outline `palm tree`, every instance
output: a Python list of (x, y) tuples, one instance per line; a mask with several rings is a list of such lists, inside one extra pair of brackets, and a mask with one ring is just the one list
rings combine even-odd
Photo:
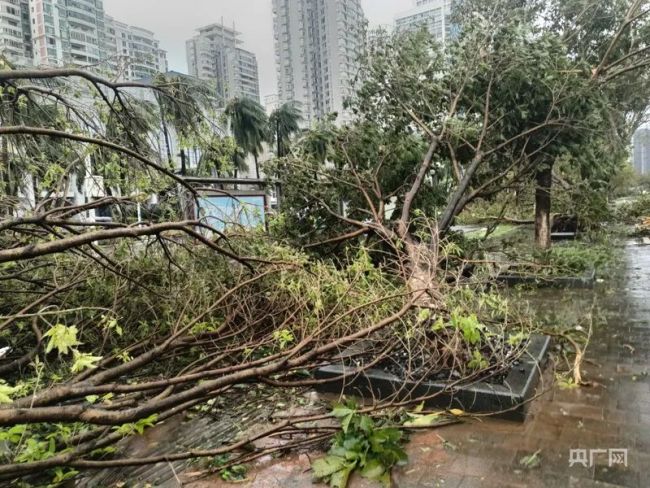
[(319, 121), (310, 129), (305, 133), (298, 143), (298, 147), (302, 156), (311, 160), (321, 165), (325, 164), (331, 156), (338, 133), (337, 129), (334, 123), (335, 117), (328, 117), (323, 120)]
[(298, 106), (295, 102), (287, 102), (272, 112), (269, 118), (269, 126), (270, 142), (275, 143), (277, 157), (283, 157), (288, 154), (290, 141), (291, 136), (299, 130), (299, 123), (303, 120), (301, 112)]
[(257, 179), (261, 178), (260, 177), (258, 158), (263, 149), (262, 143), (267, 139), (268, 118), (262, 106), (257, 102), (248, 98), (234, 98), (226, 107), (225, 114), (229, 121), (230, 128), (233, 136), (238, 146), (242, 148), (246, 154), (252, 154), (255, 161), (255, 167)]

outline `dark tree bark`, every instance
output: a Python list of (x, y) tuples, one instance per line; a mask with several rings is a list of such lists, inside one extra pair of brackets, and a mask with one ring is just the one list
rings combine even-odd
[(170, 138), (168, 126), (166, 122), (165, 116), (162, 109), (161, 111), (161, 120), (164, 138), (165, 143), (165, 147), (169, 164), (173, 163), (173, 159), (172, 155)]
[(479, 152), (474, 158), (464, 174), (457, 188), (451, 196), (448, 204), (439, 219), (438, 224), (439, 231), (443, 234), (448, 231), (453, 222), (454, 218), (457, 216), (464, 206), (462, 203), (464, 196), (469, 188), (472, 179), (483, 159), (483, 155)]
[(552, 164), (548, 164), (539, 169), (536, 174), (535, 214), (535, 241), (538, 248), (543, 249), (549, 249), (551, 246), (551, 206), (552, 176)]
[(181, 167), (181, 175), (186, 177), (187, 173), (187, 167), (186, 154), (184, 149), (180, 149)]
[(277, 118), (276, 125), (276, 131), (277, 151), (277, 157), (280, 158), (284, 156), (281, 146), (280, 133), (280, 125), (279, 118)]

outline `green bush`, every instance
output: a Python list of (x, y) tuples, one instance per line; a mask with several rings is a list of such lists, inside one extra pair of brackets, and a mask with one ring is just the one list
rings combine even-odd
[(592, 269), (598, 269), (608, 265), (612, 260), (614, 256), (611, 244), (605, 243), (598, 243), (576, 242), (569, 245), (558, 245), (554, 246), (549, 250), (539, 254), (538, 258), (541, 263), (548, 266), (547, 271), (553, 274), (580, 274)]
[(644, 192), (636, 197), (631, 201), (623, 204), (617, 208), (616, 215), (617, 219), (626, 223), (636, 223), (641, 217), (650, 217), (650, 192)]

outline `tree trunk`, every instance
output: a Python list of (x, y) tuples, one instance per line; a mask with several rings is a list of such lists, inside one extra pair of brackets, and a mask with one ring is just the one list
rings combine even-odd
[(170, 137), (167, 124), (166, 123), (164, 116), (161, 117), (164, 138), (166, 150), (168, 158), (168, 162), (171, 164), (173, 162), (173, 158), (171, 150), (171, 146)]
[(472, 179), (483, 159), (483, 155), (479, 152), (473, 159), (470, 165), (465, 172), (457, 188), (451, 196), (448, 204), (438, 220), (438, 229), (441, 234), (445, 234), (453, 222), (455, 217), (461, 212), (465, 204), (461, 204), (470, 185)]
[(254, 158), (255, 169), (256, 173), (256, 179), (259, 180), (260, 178), (260, 171), (259, 167), (258, 156), (257, 154), (253, 154)]
[(187, 172), (186, 155), (185, 150), (181, 149), (180, 153), (181, 161), (181, 174), (182, 176), (186, 176)]
[(551, 248), (551, 200), (552, 178), (552, 165), (548, 165), (537, 171), (536, 178), (535, 213), (535, 239), (537, 247), (545, 250)]
[(434, 245), (430, 245), (424, 242), (418, 242), (409, 236), (404, 242), (406, 262), (403, 263), (403, 271), (408, 289), (416, 296), (419, 296), (415, 302), (418, 306), (436, 307), (440, 305), (440, 297), (438, 293), (437, 271), (438, 267), (438, 253), (437, 236), (431, 236), (436, 241)]
[[(11, 189), (11, 170), (9, 167), (9, 161), (7, 145), (7, 137), (2, 137), (0, 140), (0, 192), (4, 191), (8, 195), (12, 196)], [(9, 216), (13, 215), (13, 210), (11, 205), (7, 204), (5, 215)]]

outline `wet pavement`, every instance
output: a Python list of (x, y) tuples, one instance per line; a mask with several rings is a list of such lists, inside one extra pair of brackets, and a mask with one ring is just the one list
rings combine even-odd
[[(583, 370), (583, 379), (592, 383), (591, 387), (564, 389), (552, 385), (552, 373), (546, 373), (538, 398), (532, 403), (526, 423), (517, 423), (489, 418), (472, 419), (462, 423), (412, 435), (407, 448), (409, 464), (394, 470), (393, 479), (395, 487), (451, 488), (498, 487), (650, 488), (650, 307), (650, 247), (631, 241), (625, 248), (623, 260), (596, 290), (550, 291), (537, 294), (537, 305), (563, 320), (582, 320), (589, 314), (597, 314), (601, 323), (596, 325)], [(237, 484), (242, 487), (297, 488), (314, 485), (309, 468), (310, 457), (319, 457), (320, 453), (289, 456), (258, 467), (249, 473), (249, 481)], [(186, 485), (201, 488), (231, 486), (217, 478)], [(353, 488), (375, 486), (355, 477), (349, 485)]]

